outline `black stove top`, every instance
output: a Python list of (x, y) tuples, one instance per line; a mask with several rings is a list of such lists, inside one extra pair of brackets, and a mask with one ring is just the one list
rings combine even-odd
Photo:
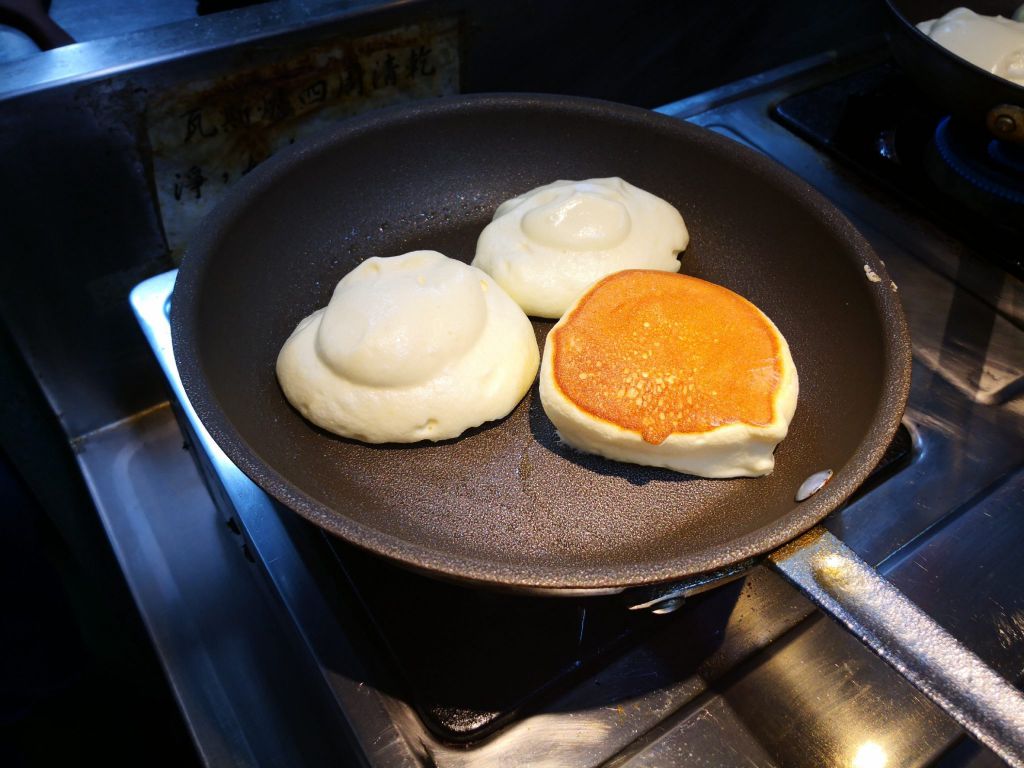
[(773, 117), (800, 136), (854, 168), (858, 173), (896, 194), (946, 226), (958, 236), (1019, 277), (1024, 274), (1024, 147), (993, 140), (988, 134), (966, 128), (930, 102), (888, 61), (854, 72), (787, 97), (774, 108)]

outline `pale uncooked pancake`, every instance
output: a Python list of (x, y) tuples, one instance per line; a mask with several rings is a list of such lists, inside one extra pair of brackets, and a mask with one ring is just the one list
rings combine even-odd
[(917, 26), (922, 32), (959, 57), (997, 76), (1024, 87), (1024, 23), (999, 16), (979, 15), (966, 8), (958, 7), (939, 18), (921, 22)]
[(629, 270), (606, 277), (577, 300), (548, 334), (541, 369), (540, 392), (543, 408), (565, 442), (580, 450), (622, 461), (660, 467), (712, 478), (765, 475), (774, 469), (774, 448), (785, 437), (797, 403), (798, 377), (786, 341), (770, 319), (746, 299), (718, 285), (688, 276), (648, 270)]
[(579, 295), (604, 276), (624, 269), (639, 268), (677, 272), (680, 266), (676, 255), (687, 247), (689, 236), (681, 215), (671, 204), (617, 177), (576, 181), (558, 181), (532, 190), (500, 205), (479, 237), (473, 265), (489, 273), (530, 316), (559, 318)]
[(277, 360), (277, 377), (288, 401), (308, 420), (338, 435), (371, 443), (435, 441), (456, 437), (467, 429), (506, 416), (525, 395), (538, 371), (539, 353), (531, 323), (521, 309), (489, 276), (477, 269), (433, 251), (417, 251), (392, 258), (370, 258), (340, 280), (328, 305), (301, 321), (282, 349)]

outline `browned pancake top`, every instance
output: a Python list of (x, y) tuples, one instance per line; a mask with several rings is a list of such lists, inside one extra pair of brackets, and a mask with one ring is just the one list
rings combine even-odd
[(773, 421), (774, 398), (783, 373), (777, 332), (752, 303), (726, 288), (690, 276), (651, 270), (630, 270), (610, 275), (593, 286), (550, 337), (554, 380), (565, 396), (584, 412), (639, 434), (647, 443), (660, 444), (672, 433), (701, 433), (732, 422), (764, 427)]

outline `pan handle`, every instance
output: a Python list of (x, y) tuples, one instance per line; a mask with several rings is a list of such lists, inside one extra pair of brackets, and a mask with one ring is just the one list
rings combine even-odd
[(773, 567), (841, 623), (978, 739), (1013, 766), (1024, 766), (1024, 696), (908, 599), (831, 533), (820, 526), (769, 556)]

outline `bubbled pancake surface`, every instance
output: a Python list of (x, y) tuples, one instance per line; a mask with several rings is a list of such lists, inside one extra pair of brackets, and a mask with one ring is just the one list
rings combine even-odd
[(578, 303), (552, 335), (554, 376), (559, 389), (575, 406), (593, 416), (639, 434), (648, 443), (659, 445), (670, 435), (702, 433), (733, 422), (765, 427), (774, 420), (774, 403), (783, 372), (777, 331), (753, 304), (728, 289), (694, 277), (649, 270), (627, 270), (600, 280)]

